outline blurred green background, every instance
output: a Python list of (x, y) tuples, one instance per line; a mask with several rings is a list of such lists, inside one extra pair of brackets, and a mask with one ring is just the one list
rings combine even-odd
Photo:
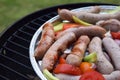
[(29, 14), (38, 10), (43, 9), (45, 8), (54, 6), (64, 4), (76, 3), (91, 2), (103, 3), (107, 3), (120, 4), (120, 0), (0, 0), (0, 33), (3, 31), (12, 24), (16, 21)]

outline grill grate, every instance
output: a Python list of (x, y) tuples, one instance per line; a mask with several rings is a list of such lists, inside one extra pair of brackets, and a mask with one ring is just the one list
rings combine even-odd
[(55, 16), (55, 14), (51, 13), (49, 13), (49, 16), (47, 15), (40, 17), (37, 18), (32, 21), (31, 21), (23, 26), (24, 27), (21, 27), (11, 35), (8, 39), (4, 44), (1, 50), (2, 52), (2, 54), (0, 54), (0, 58), (2, 62), (0, 64), (1, 68), (0, 69), (2, 70), (2, 74), (0, 75), (0, 79), (5, 80), (15, 80), (13, 79), (21, 80), (30, 79), (30, 76), (28, 75), (37, 76), (35, 75), (30, 63), (29, 58), (29, 47), (30, 41), (33, 35), (38, 28), (47, 20)]
[(64, 5), (53, 7), (39, 11), (36, 12), (32, 14), (27, 16), (14, 24), (1, 35), (0, 40), (0, 80), (39, 80), (34, 72), (29, 59), (29, 45), (33, 35), (34, 35), (35, 32), (44, 22), (57, 15), (57, 8), (68, 8), (72, 6), (75, 8), (87, 6), (96, 5), (96, 3), (88, 3), (90, 4), (84, 3), (80, 3), (82, 4), (74, 4)]

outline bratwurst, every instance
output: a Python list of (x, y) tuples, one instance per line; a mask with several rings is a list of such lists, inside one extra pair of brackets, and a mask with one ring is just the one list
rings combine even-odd
[(64, 52), (64, 51), (68, 46), (69, 44), (73, 43), (76, 39), (76, 37), (74, 33), (72, 32), (68, 32), (70, 33), (67, 33), (54, 42), (54, 43), (48, 50), (42, 60), (42, 66), (41, 64), (42, 70), (47, 69), (48, 70), (52, 70), (55, 63), (57, 62), (58, 56), (60, 52)]
[(117, 46), (117, 43), (111, 38), (106, 37), (104, 38), (103, 39), (103, 44), (105, 48), (105, 49), (108, 53), (108, 54), (111, 58), (116, 70), (120, 70), (120, 48), (118, 44)]
[(120, 80), (120, 71), (119, 70), (115, 70), (117, 71), (114, 71), (111, 73), (107, 75), (103, 75), (105, 79), (106, 80)]
[[(102, 48), (102, 40), (98, 37), (94, 37), (91, 41), (89, 45), (89, 51), (90, 53), (95, 52), (97, 53), (97, 63), (96, 61), (97, 69), (98, 71), (104, 74), (109, 74), (114, 71), (113, 65), (108, 61), (104, 55)], [(110, 44), (110, 43), (109, 42), (109, 44)]]
[(58, 13), (61, 19), (66, 20), (73, 22), (74, 22), (73, 17), (74, 16), (75, 16), (80, 19), (84, 21), (89, 23), (94, 24), (99, 21), (102, 20), (115, 19), (120, 20), (120, 11), (117, 12), (113, 14), (101, 14), (91, 13), (83, 11), (84, 12), (80, 11), (82, 12), (76, 12), (76, 13), (67, 9), (62, 9), (58, 11)]
[(43, 57), (45, 53), (53, 43), (55, 39), (55, 35), (54, 31), (53, 26), (51, 23), (47, 23), (43, 26), (42, 30), (43, 28), (42, 33), (42, 35), (38, 44), (38, 45), (35, 50), (35, 54), (34, 55), (37, 60), (43, 59), (41, 58)]
[(71, 53), (67, 56), (66, 61), (68, 64), (73, 64), (71, 65), (79, 66), (84, 56), (84, 54), (86, 50), (87, 46), (90, 41), (89, 37), (85, 35), (80, 36), (79, 38), (76, 42), (73, 48)]
[(56, 36), (56, 40), (57, 39), (68, 32), (74, 32), (77, 38), (79, 38), (79, 36), (84, 35), (88, 35), (86, 36), (92, 37), (97, 36), (102, 38), (103, 37), (104, 37), (105, 32), (106, 34), (106, 30), (105, 29), (98, 26), (90, 26), (86, 27), (72, 28), (68, 29), (60, 33)]
[(109, 20), (102, 20), (97, 22), (96, 25), (100, 26), (107, 30), (108, 32), (110, 30), (112, 32), (116, 32), (120, 31), (120, 21), (116, 19), (111, 19)]

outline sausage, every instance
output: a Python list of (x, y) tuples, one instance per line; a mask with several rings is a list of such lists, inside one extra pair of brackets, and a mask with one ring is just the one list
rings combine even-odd
[(98, 37), (94, 37), (91, 41), (88, 47), (88, 49), (90, 53), (95, 52), (97, 53), (97, 63), (96, 61), (97, 69), (98, 71), (104, 74), (109, 74), (114, 71), (113, 65), (108, 61), (104, 55), (103, 51), (102, 50), (102, 40)]
[[(101, 10), (100, 6), (91, 6), (93, 7), (87, 10), (85, 10), (85, 12), (94, 13), (99, 13)], [(77, 11), (77, 13), (78, 13), (78, 12)]]
[(56, 77), (61, 80), (79, 80), (81, 76), (79, 75), (80, 76), (72, 75), (65, 74), (59, 73), (61, 74), (55, 74), (55, 78)]
[[(108, 31), (109, 31), (109, 30), (113, 32), (117, 32), (120, 31), (120, 21), (116, 19), (109, 19), (111, 20), (107, 20), (103, 21), (105, 20), (99, 21), (95, 24), (104, 28)], [(113, 28), (113, 26), (114, 26), (114, 27)]]
[(103, 75), (105, 79), (106, 80), (120, 80), (120, 71), (113, 71), (112, 73), (107, 75)]
[(85, 12), (83, 11), (82, 13), (82, 11), (78, 13), (75, 13), (67, 9), (62, 9), (58, 11), (58, 13), (61, 19), (66, 20), (73, 22), (74, 22), (72, 17), (75, 16), (80, 19), (84, 21), (89, 23), (94, 24), (99, 21), (102, 20), (115, 19), (120, 20), (120, 11), (113, 14), (100, 14)]
[(77, 38), (82, 35), (86, 35), (90, 37), (99, 36), (99, 37), (103, 37), (106, 32), (106, 30), (100, 27), (96, 26), (88, 26), (90, 27), (86, 27), (72, 28), (68, 29), (60, 33), (56, 36), (56, 40), (57, 39), (68, 32), (74, 32)]
[(118, 39), (113, 40), (117, 43), (120, 48), (120, 40)]
[(54, 42), (54, 43), (48, 50), (42, 60), (42, 66), (41, 64), (42, 70), (47, 69), (48, 70), (52, 70), (54, 65), (56, 62), (58, 58), (59, 53), (64, 51), (67, 47), (69, 44), (73, 43), (76, 39), (76, 37), (74, 33), (72, 32), (68, 32), (70, 33), (67, 33), (60, 38)]
[(58, 13), (62, 19), (68, 20), (72, 22), (73, 22), (72, 17), (74, 15), (76, 15), (82, 12), (89, 13), (99, 13), (101, 10), (102, 9), (98, 6), (93, 6), (93, 7), (87, 10), (83, 10), (72, 12), (74, 11), (70, 11), (67, 9), (58, 9)]
[(111, 63), (111, 59), (106, 52), (103, 52), (103, 53), (107, 60)]
[(108, 53), (109, 57), (110, 56), (115, 67), (115, 69), (120, 70), (120, 48), (115, 41), (111, 38), (106, 37), (104, 38), (103, 39), (103, 44), (105, 48), (105, 49)]
[(73, 65), (78, 66), (79, 66), (83, 58), (85, 52), (88, 44), (90, 41), (89, 37), (84, 35), (82, 35), (82, 37), (81, 35), (75, 44), (72, 50), (71, 54), (68, 55), (66, 59), (66, 62)]
[(80, 10), (78, 12), (78, 10), (74, 12), (73, 13), (77, 14), (82, 12), (93, 13), (99, 13), (101, 11), (101, 7), (99, 6), (91, 6), (91, 8), (84, 10), (86, 9)]
[(46, 23), (43, 27), (42, 34), (41, 38), (37, 47), (36, 47), (34, 55), (37, 60), (38, 60), (42, 59), (45, 53), (53, 43), (55, 39), (55, 34), (53, 29), (53, 25), (50, 23)]

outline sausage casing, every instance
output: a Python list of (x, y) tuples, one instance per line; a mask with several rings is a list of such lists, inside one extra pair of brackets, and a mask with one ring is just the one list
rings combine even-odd
[(72, 28), (68, 29), (62, 32), (56, 36), (56, 40), (57, 39), (68, 32), (74, 32), (78, 39), (81, 35), (86, 35), (90, 37), (98, 36), (99, 37), (104, 37), (104, 35), (106, 32), (106, 30), (105, 29), (98, 26), (88, 26), (90, 27), (86, 27)]
[(58, 58), (58, 54), (61, 52), (65, 52), (64, 51), (68, 46), (69, 44), (73, 43), (76, 39), (76, 37), (74, 33), (70, 32), (71, 33), (67, 33), (60, 38), (54, 42), (54, 43), (48, 50), (42, 60), (42, 70), (45, 69), (49, 70), (53, 69), (53, 67), (56, 62)]
[(83, 58), (85, 52), (88, 44), (90, 41), (89, 37), (85, 35), (81, 35), (83, 36), (80, 36), (78, 40), (76, 42), (72, 50), (71, 54), (68, 55), (66, 59), (67, 63), (77, 66), (79, 66)]
[(103, 40), (103, 44), (105, 48), (105, 49), (108, 53), (109, 57), (110, 56), (115, 67), (115, 69), (120, 70), (120, 48), (115, 42), (112, 38), (105, 37)]
[(96, 61), (97, 69), (98, 71), (104, 74), (109, 74), (114, 71), (113, 65), (107, 60), (103, 53), (102, 46), (102, 40), (98, 37), (94, 37), (91, 41), (89, 45), (89, 51), (90, 53), (95, 52), (97, 53), (97, 63)]
[(35, 54), (34, 55), (37, 60), (42, 59), (42, 57), (43, 57), (45, 53), (48, 49), (53, 43), (55, 39), (55, 34), (53, 29), (53, 25), (50, 23), (46, 23), (43, 27), (42, 34), (41, 38), (38, 44), (38, 45), (35, 50)]

